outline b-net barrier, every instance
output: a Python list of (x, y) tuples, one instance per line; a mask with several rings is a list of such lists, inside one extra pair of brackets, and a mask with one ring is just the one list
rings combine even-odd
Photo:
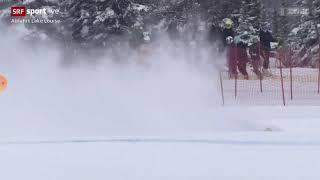
[(240, 75), (236, 78), (229, 79), (229, 72), (220, 72), (220, 79), (222, 102), (225, 105), (293, 105), (305, 105), (320, 106), (320, 68), (314, 68), (284, 67), (281, 60), (277, 58), (273, 58), (271, 62), (271, 68), (269, 69), (273, 75), (270, 77), (264, 77), (260, 80), (253, 72), (251, 67), (247, 65), (247, 70), (249, 74), (249, 80), (246, 80)]

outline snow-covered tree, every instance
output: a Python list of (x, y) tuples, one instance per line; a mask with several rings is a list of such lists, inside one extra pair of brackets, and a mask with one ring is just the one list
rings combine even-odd
[[(88, 47), (110, 47), (115, 46), (120, 42), (130, 42), (132, 47), (139, 47), (143, 42), (143, 34), (147, 32), (151, 34), (152, 39), (157, 39), (157, 32), (168, 32), (173, 40), (182, 40), (186, 41), (203, 40), (203, 33), (209, 30), (212, 25), (218, 28), (223, 18), (231, 18), (234, 22), (236, 33), (240, 34), (247, 30), (250, 33), (256, 33), (262, 22), (271, 22), (275, 36), (284, 40), (288, 46), (294, 48), (294, 64), (300, 66), (316, 66), (316, 53), (319, 51), (317, 47), (317, 33), (316, 28), (320, 22), (320, 0), (282, 0), (278, 1), (274, 0), (219, 0), (59, 0), (55, 1), (49, 0), (35, 0), (22, 2), (28, 7), (45, 8), (57, 8), (61, 11), (59, 16), (51, 17), (36, 17), (39, 18), (58, 19), (62, 22), (58, 24), (34, 25), (25, 25), (29, 30), (28, 39), (44, 39), (38, 37), (45, 37), (62, 41), (67, 46), (72, 45)], [(312, 16), (303, 14), (299, 16), (285, 16), (281, 14), (283, 8), (292, 7), (312, 9)], [(0, 13), (2, 21), (9, 22), (10, 16), (10, 5), (2, 4)], [(19, 1), (12, 1), (13, 4), (19, 4)]]

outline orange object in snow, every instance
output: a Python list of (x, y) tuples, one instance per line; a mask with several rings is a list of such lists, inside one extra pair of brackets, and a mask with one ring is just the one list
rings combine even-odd
[(0, 93), (4, 91), (7, 87), (7, 80), (4, 76), (0, 75)]

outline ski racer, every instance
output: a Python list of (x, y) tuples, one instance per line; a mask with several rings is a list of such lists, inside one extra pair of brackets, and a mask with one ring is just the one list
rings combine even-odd
[(226, 48), (228, 44), (227, 41), (227, 37), (231, 37), (234, 38), (233, 23), (233, 21), (229, 18), (224, 18), (220, 24), (218, 25), (213, 23), (209, 31), (209, 35), (208, 38), (211, 43), (216, 44), (219, 52), (222, 53)]
[(224, 48), (228, 45), (227, 38), (230, 37), (234, 38), (233, 21), (229, 18), (224, 18), (222, 21), (222, 30), (221, 28), (222, 36), (222, 43)]
[(219, 27), (217, 24), (212, 24), (211, 29), (210, 28), (208, 39), (209, 37), (209, 41), (217, 45), (217, 49), (219, 53), (223, 53), (226, 49), (226, 56), (228, 68), (229, 76), (231, 78), (235, 78), (237, 75), (237, 66), (236, 47), (234, 41), (233, 21), (229, 18), (224, 18), (220, 24), (219, 23)]

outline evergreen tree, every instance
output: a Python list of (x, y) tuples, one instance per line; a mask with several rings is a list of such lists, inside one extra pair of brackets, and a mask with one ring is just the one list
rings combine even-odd
[(279, 28), (280, 24), (278, 22), (279, 17), (280, 17), (279, 13), (277, 9), (274, 9), (272, 16), (272, 31), (275, 36), (275, 37), (280, 38), (279, 35), (280, 33), (279, 30), (280, 32)]
[(286, 0), (281, 0), (281, 5), (280, 16), (277, 21), (279, 27), (277, 36), (285, 43), (287, 40), (289, 32), (290, 32), (289, 17), (287, 13), (287, 9), (289, 8), (288, 1)]

